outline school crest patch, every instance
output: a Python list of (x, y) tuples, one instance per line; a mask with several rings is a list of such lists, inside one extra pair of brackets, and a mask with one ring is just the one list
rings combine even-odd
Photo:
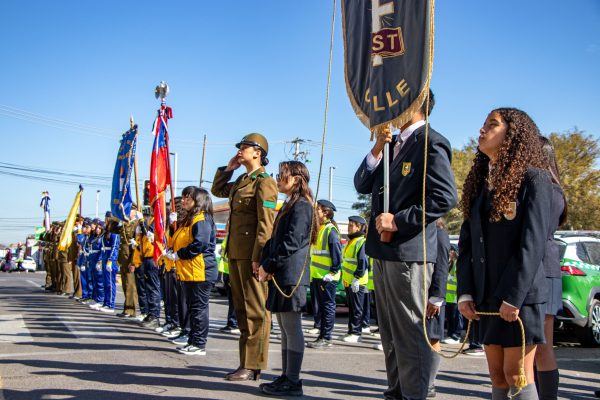
[(508, 212), (504, 214), (505, 219), (512, 221), (516, 217), (517, 211), (517, 206), (516, 202), (510, 202), (509, 205), (509, 210)]
[(411, 171), (411, 162), (403, 162), (402, 167), (402, 174), (403, 176), (407, 176)]

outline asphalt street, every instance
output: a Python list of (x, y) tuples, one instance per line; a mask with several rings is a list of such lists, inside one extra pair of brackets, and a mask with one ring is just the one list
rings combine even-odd
[[(125, 320), (93, 310), (65, 297), (45, 293), (41, 288), (45, 275), (41, 273), (1, 273), (0, 278), (0, 400), (43, 399), (103, 399), (122, 400), (149, 399), (252, 399), (262, 397), (255, 382), (234, 383), (223, 380), (223, 375), (238, 366), (237, 336), (220, 333), (218, 329), (224, 325), (227, 304), (225, 297), (212, 298), (210, 309), (211, 326), (206, 356), (189, 356), (177, 353), (173, 344), (154, 332), (141, 327), (132, 320)], [(383, 353), (373, 348), (378, 339), (367, 335), (360, 344), (347, 344), (336, 340), (336, 346), (326, 350), (306, 349), (303, 369), (304, 399), (360, 399), (381, 398), (386, 382)], [(556, 350), (561, 372), (560, 399), (593, 399), (593, 390), (600, 390), (600, 349), (585, 349), (573, 343), (562, 343)], [(491, 391), (485, 358), (461, 355), (454, 359), (443, 360), (437, 380), (437, 399), (471, 399), (490, 398)], [(276, 329), (271, 338), (269, 370), (263, 372), (263, 379), (272, 379), (280, 373), (280, 347)], [(341, 312), (336, 321), (336, 337), (345, 333), (346, 317)], [(451, 354), (458, 346), (444, 345), (445, 354)], [(311, 327), (311, 316), (306, 316), (304, 322), (307, 329)], [(122, 291), (117, 296), (117, 306), (122, 305)], [(307, 334), (306, 341), (315, 338)]]

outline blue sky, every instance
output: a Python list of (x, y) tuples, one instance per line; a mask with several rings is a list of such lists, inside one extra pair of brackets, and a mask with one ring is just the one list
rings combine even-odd
[[(171, 149), (179, 154), (179, 189), (199, 180), (203, 134), (208, 138), (205, 179), (211, 180), (217, 167), (225, 164), (235, 151), (233, 145), (247, 132), (260, 131), (271, 140), (269, 172), (274, 172), (279, 161), (289, 158), (291, 145), (285, 143), (297, 137), (311, 140), (309, 168), (316, 182), (323, 122), (332, 1), (320, 0), (288, 1), (267, 0), (218, 2), (198, 1), (105, 1), (101, 2), (4, 0), (2, 10), (3, 57), (1, 63), (0, 138), (3, 144), (1, 162), (46, 170), (48, 174), (17, 171), (35, 177), (30, 179), (0, 173), (3, 191), (0, 201), (0, 244), (21, 240), (41, 222), (40, 193), (46, 189), (52, 194), (52, 215), (59, 218), (67, 215), (80, 180), (84, 182), (83, 214), (94, 216), (96, 191), (101, 190), (100, 211), (109, 209), (109, 186), (120, 135), (127, 129), (131, 113), (140, 127), (138, 159), (141, 178), (148, 177), (151, 145), (151, 126), (158, 104), (152, 93), (158, 81), (166, 80), (172, 89), (167, 101), (174, 109), (174, 118), (170, 121)], [(544, 133), (567, 131), (575, 127), (600, 137), (600, 2), (595, 0), (563, 1), (506, 1), (496, 2), (449, 0), (436, 2), (436, 40), (432, 87), (437, 101), (430, 123), (459, 148), (476, 135), (489, 110), (499, 106), (515, 106), (529, 112)], [(328, 166), (334, 166), (334, 202), (339, 207), (338, 220), (348, 217), (355, 194), (350, 178), (369, 147), (369, 133), (354, 115), (345, 91), (340, 6), (338, 0), (327, 141), (331, 144), (326, 153), (319, 197), (328, 197)], [(92, 176), (88, 178), (68, 176), (63, 173)], [(74, 183), (43, 180), (40, 176)]]

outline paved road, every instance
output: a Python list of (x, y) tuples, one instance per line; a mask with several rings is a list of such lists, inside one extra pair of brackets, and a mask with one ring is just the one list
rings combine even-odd
[[(48, 294), (39, 289), (45, 275), (38, 273), (4, 274), (0, 275), (0, 399), (111, 399), (115, 400), (156, 399), (254, 399), (260, 397), (255, 382), (232, 383), (222, 380), (224, 374), (237, 366), (238, 354), (236, 336), (221, 334), (218, 330), (224, 323), (226, 300), (218, 297), (211, 300), (211, 324), (207, 356), (185, 356), (174, 351), (174, 346), (160, 336), (129, 321), (91, 310), (64, 297)], [(386, 381), (382, 353), (371, 348), (377, 341), (369, 336), (363, 343), (351, 345), (340, 342), (331, 349), (320, 351), (307, 349), (303, 367), (305, 399), (357, 399), (380, 398)], [(462, 355), (452, 360), (443, 360), (437, 383), (438, 399), (466, 399), (489, 398), (491, 391), (484, 358)], [(568, 345), (557, 349), (561, 371), (561, 399), (591, 398), (593, 389), (600, 389), (600, 350)], [(266, 380), (280, 373), (279, 340), (272, 336), (270, 352), (270, 369), (263, 374)], [(336, 334), (344, 334), (345, 318), (339, 315), (336, 325)], [(122, 304), (122, 293), (118, 293), (117, 304)], [(310, 327), (310, 319), (305, 319), (306, 328)], [(459, 346), (447, 346), (449, 351)]]

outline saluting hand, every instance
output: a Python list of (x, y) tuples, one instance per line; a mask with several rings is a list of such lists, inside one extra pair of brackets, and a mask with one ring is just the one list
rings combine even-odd
[(466, 318), (469, 320), (480, 320), (480, 315), (476, 314), (475, 303), (472, 301), (465, 301), (458, 303), (459, 312)]
[(227, 166), (225, 170), (226, 172), (233, 171), (239, 168), (241, 164), (239, 162), (239, 156), (237, 152), (236, 155), (230, 159)]
[(516, 321), (519, 314), (519, 309), (508, 304), (504, 302), (503, 302), (499, 310), (500, 316), (502, 319), (508, 322), (512, 322)]
[(394, 214), (388, 213), (383, 213), (378, 215), (376, 219), (376, 229), (380, 235), (383, 231), (389, 231), (393, 232), (398, 231), (397, 227), (394, 220)]

